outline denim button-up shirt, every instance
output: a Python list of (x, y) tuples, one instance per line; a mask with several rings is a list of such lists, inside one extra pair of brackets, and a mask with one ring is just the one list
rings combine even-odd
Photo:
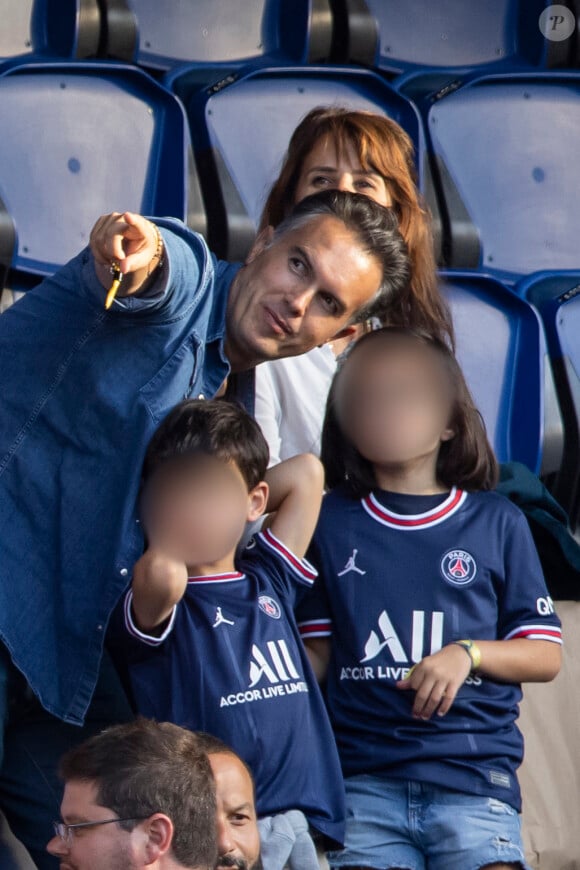
[(0, 316), (0, 637), (46, 709), (69, 722), (81, 724), (95, 685), (109, 615), (130, 580), (133, 564), (142, 552), (143, 542), (136, 511), (142, 461), (150, 436), (171, 407), (184, 398), (214, 395), (230, 371), (223, 349), (226, 304), (230, 285), (239, 267), (216, 261), (204, 241), (176, 220), (159, 220), (167, 256), (156, 285), (146, 296), (118, 299), (108, 313), (103, 309), (106, 292), (96, 277), (92, 255), (87, 249)]

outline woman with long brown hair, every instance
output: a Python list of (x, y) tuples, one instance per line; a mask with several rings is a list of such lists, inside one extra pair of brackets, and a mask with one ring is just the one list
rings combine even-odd
[[(417, 188), (413, 144), (408, 134), (392, 119), (376, 113), (333, 107), (318, 107), (308, 113), (293, 133), (281, 171), (268, 196), (262, 215), (260, 229), (268, 225), (277, 226), (289, 213), (294, 205), (306, 196), (326, 188), (346, 189), (369, 196), (381, 204), (392, 207), (398, 217), (399, 228), (408, 248), (411, 264), (411, 280), (405, 292), (394, 299), (389, 321), (391, 325), (421, 328), (452, 343), (453, 329), (450, 314), (438, 290), (433, 240), (430, 214)], [(348, 179), (339, 171), (345, 168), (350, 171)]]
[[(394, 210), (409, 254), (412, 277), (404, 290), (393, 299), (387, 319), (388, 325), (421, 329), (454, 347), (453, 327), (450, 312), (438, 289), (433, 240), (430, 215), (417, 188), (413, 144), (407, 133), (392, 119), (376, 113), (332, 106), (315, 108), (306, 115), (293, 133), (280, 173), (266, 200), (260, 227), (277, 226), (304, 197), (324, 189), (339, 189), (363, 194)], [(354, 336), (363, 332), (366, 326), (352, 324), (331, 343), (303, 356), (261, 365), (256, 369), (256, 413), (270, 446), (272, 464), (302, 451), (318, 452), (324, 404), (336, 365), (336, 358)]]

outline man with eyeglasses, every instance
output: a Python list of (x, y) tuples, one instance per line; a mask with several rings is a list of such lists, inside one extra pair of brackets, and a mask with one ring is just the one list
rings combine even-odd
[(55, 822), (55, 835), (46, 846), (49, 853), (59, 859), (61, 870), (205, 870), (213, 870), (217, 859), (215, 783), (208, 758), (194, 734), (170, 723), (159, 723), (141, 719), (131, 723), (110, 728), (67, 753), (61, 761), (60, 770), (65, 786), (61, 809), (62, 821)]

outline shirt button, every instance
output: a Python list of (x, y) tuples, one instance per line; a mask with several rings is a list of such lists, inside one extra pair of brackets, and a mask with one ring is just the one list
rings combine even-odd
[(198, 396), (199, 401), (200, 400), (204, 400), (205, 399), (205, 395), (202, 393), (201, 392)]
[(103, 626), (102, 624), (98, 624), (96, 628), (96, 629), (98, 632), (102, 632), (103, 628)]
[(119, 573), (120, 573), (120, 575), (124, 577), (127, 576), (128, 572), (128, 569), (126, 568), (122, 568)]

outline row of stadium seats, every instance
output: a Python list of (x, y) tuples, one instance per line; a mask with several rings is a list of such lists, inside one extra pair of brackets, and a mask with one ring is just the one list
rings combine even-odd
[[(579, 307), (576, 243), (580, 219), (575, 203), (577, 167), (575, 133), (580, 105), (580, 72), (548, 69), (551, 40), (543, 38), (538, 21), (545, 3), (497, 1), (484, 4), (455, 0), (401, 4), (378, 0), (311, 0), (174, 2), (160, 5), (144, 0), (9, 0), (0, 0), (6, 22), (26, 22), (27, 35), (17, 50), (9, 50), (7, 30), (1, 32), (0, 111), (7, 134), (0, 141), (0, 282), (11, 290), (25, 290), (64, 263), (85, 244), (96, 215), (124, 208), (153, 215), (175, 215), (206, 236), (219, 257), (242, 259), (252, 242), (266, 192), (276, 175), (290, 135), (300, 118), (314, 105), (337, 104), (387, 113), (405, 128), (415, 143), (419, 184), (433, 212), (443, 285), (457, 322), (459, 355), (501, 461), (518, 459), (545, 476), (576, 523), (580, 512), (580, 477), (576, 460), (580, 438), (580, 350), (573, 338)], [(419, 70), (417, 57), (393, 60), (406, 43), (414, 48), (430, 35), (445, 36), (448, 68), (440, 67), (434, 45), (423, 57), (432, 67)], [(111, 60), (130, 30), (128, 20), (135, 25), (124, 60)], [(492, 59), (491, 44), (501, 31), (505, 43)], [(480, 37), (468, 59), (468, 28)], [(402, 30), (406, 21), (420, 30), (406, 41)], [(374, 46), (363, 67), (362, 44)], [(235, 19), (243, 4), (244, 27)]]
[(0, 57), (7, 58), (32, 53), (74, 58), (103, 57), (126, 61), (156, 70), (167, 70), (182, 63), (216, 64), (314, 62), (352, 63), (377, 68), (392, 77), (403, 76), (406, 84), (416, 73), (427, 75), (502, 72), (518, 69), (579, 67), (580, 51), (574, 24), (580, 9), (580, 0), (567, 0), (557, 5), (541, 0), (437, 0), (409, 0), (405, 4), (397, 0), (248, 0), (238, 3), (229, 0), (170, 0), (161, 5), (155, 0), (1, 0), (2, 26)]

